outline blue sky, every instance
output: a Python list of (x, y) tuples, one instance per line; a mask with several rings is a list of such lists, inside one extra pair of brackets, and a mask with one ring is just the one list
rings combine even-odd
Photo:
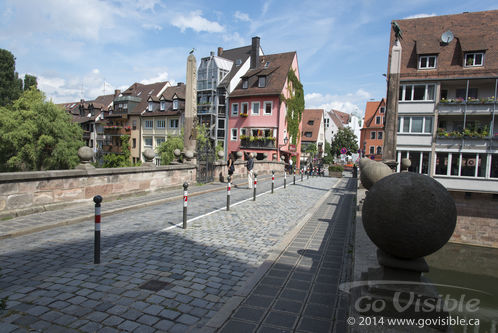
[(193, 47), (198, 60), (221, 47), (228, 49), (251, 44), (252, 36), (260, 36), (264, 54), (297, 51), (301, 78), (305, 91), (307, 108), (321, 108), (363, 112), (367, 100), (384, 98), (386, 83), (382, 74), (386, 72), (391, 20), (422, 16), (455, 14), (470, 11), (498, 9), (496, 1), (487, 0), (475, 1), (420, 0), (404, 1), (321, 1), (285, 0), (226, 1), (110, 0), (0, 0), (0, 47), (10, 51), (16, 56), (16, 70), (22, 75), (29, 73), (38, 77), (39, 88), (56, 103), (76, 101), (82, 98), (89, 100), (103, 94), (111, 92), (115, 89), (124, 89), (135, 82), (150, 83), (158, 81), (185, 82), (186, 59)]

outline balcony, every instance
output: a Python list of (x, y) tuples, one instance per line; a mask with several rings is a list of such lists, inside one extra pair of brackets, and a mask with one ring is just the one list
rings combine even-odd
[(131, 131), (131, 127), (130, 126), (110, 125), (106, 125), (108, 126), (104, 126), (104, 128), (105, 134), (113, 136), (129, 135)]
[(444, 99), (440, 101), (438, 106), (439, 114), (451, 114), (456, 115), (465, 113), (464, 111), (468, 114), (473, 114), (477, 115), (481, 114), (483, 115), (487, 115), (493, 112), (494, 106), (494, 101), (487, 100), (478, 100), (474, 99), (466, 102), (461, 99), (456, 99), (444, 100)]
[(269, 137), (256, 137), (250, 136), (252, 137), (241, 137), (241, 148), (252, 148), (271, 149), (275, 149), (275, 138)]

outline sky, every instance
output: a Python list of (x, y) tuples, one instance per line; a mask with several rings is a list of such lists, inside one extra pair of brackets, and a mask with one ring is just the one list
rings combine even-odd
[(125, 89), (135, 82), (150, 83), (161, 81), (185, 82), (186, 62), (189, 51), (194, 48), (198, 62), (219, 47), (227, 49), (250, 45), (252, 37), (259, 36), (264, 54), (297, 51), (301, 83), (304, 87), (306, 108), (319, 108), (364, 113), (366, 101), (385, 98), (387, 62), (389, 43), (390, 24), (392, 20), (439, 15), (457, 14), (462, 12), (498, 9), (496, 0), (467, 1), (431, 0), (396, 1), (350, 0), (309, 1), (297, 0), (210, 1), (194, 0), (20, 0), (0, 0), (0, 48), (9, 50), (16, 58), (16, 71), (23, 77), (26, 73), (38, 77), (38, 86), (54, 103), (60, 103), (93, 99), (100, 95), (113, 93), (115, 89)]

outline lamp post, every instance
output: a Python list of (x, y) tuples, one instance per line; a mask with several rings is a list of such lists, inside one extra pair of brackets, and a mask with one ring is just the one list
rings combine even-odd
[[(283, 140), (284, 144), (282, 145), (278, 145), (278, 150), (280, 155), (280, 152), (281, 148), (287, 145), (288, 141), (288, 139), (286, 135)], [(284, 171), (285, 173), (285, 169), (284, 167)]]

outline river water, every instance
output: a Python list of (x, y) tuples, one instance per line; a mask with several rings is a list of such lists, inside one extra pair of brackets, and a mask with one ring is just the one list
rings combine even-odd
[(423, 275), (433, 283), (446, 285), (448, 286), (437, 286), (438, 293), (447, 299), (448, 310), (452, 318), (466, 320), (468, 324), (476, 324), (475, 319), (479, 319), (479, 326), (455, 324), (451, 326), (454, 332), (496, 333), (498, 329), (498, 249), (448, 243), (440, 250), (426, 258), (430, 268), (430, 272)]

